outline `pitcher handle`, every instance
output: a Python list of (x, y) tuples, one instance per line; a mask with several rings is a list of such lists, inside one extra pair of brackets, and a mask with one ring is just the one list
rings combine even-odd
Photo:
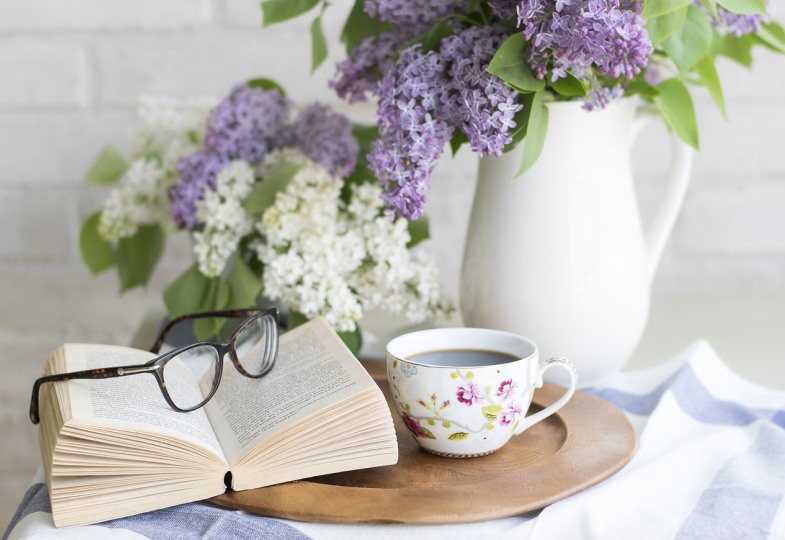
[[(671, 233), (683, 203), (689, 182), (693, 156), (693, 150), (673, 133), (670, 133), (671, 145), (671, 159), (666, 178), (666, 182), (659, 202), (645, 237), (647, 256), (647, 269), (649, 281), (653, 279), (664, 248)], [(658, 117), (657, 113), (645, 108), (640, 108), (636, 112), (632, 136), (633, 141), (651, 119)]]
[(575, 392), (577, 384), (577, 374), (572, 362), (562, 357), (556, 357), (546, 360), (540, 360), (535, 381), (535, 388), (541, 388), (543, 385), (543, 376), (546, 371), (553, 367), (560, 367), (568, 371), (570, 378), (569, 386), (564, 394), (556, 401), (544, 409), (526, 417), (520, 420), (518, 425), (515, 430), (514, 434), (518, 435), (530, 427), (555, 413), (567, 403)]

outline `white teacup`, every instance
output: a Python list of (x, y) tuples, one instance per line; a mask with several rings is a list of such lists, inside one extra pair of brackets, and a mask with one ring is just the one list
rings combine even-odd
[[(409, 333), (393, 339), (387, 344), (387, 373), (394, 403), (406, 426), (424, 450), (445, 457), (477, 457), (495, 452), (511, 438), (556, 412), (568, 402), (576, 388), (577, 376), (572, 363), (562, 358), (538, 360), (538, 347), (533, 341), (511, 333), (481, 328), (443, 328)], [(542, 386), (544, 372), (555, 365), (569, 371), (570, 383), (564, 395), (553, 404), (534, 414), (526, 416), (535, 389)]]

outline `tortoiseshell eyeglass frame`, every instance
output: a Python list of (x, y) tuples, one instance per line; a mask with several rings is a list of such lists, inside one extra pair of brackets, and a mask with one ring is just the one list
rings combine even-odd
[[(192, 343), (172, 350), (143, 364), (102, 368), (44, 376), (37, 379), (33, 387), (29, 414), (33, 424), (40, 423), (39, 408), (40, 387), (45, 383), (84, 379), (102, 379), (149, 373), (154, 376), (165, 400), (175, 411), (186, 412), (195, 410), (205, 405), (214, 395), (220, 383), (224, 358), (227, 353), (238, 372), (249, 378), (260, 378), (266, 375), (274, 366), (278, 350), (278, 328), (279, 320), (277, 308), (266, 309), (242, 309), (200, 312), (181, 316), (170, 320), (160, 332), (158, 337), (149, 350), (154, 353), (158, 353), (171, 329), (181, 322), (193, 319), (214, 318), (246, 318), (223, 343), (209, 341)], [(172, 400), (167, 390), (163, 375), (163, 368), (167, 361), (185, 351), (198, 346), (212, 346), (216, 351), (218, 356), (217, 371), (212, 389), (200, 404), (187, 409), (178, 407)], [(263, 319), (267, 330), (272, 338), (267, 340), (264, 349), (264, 370), (258, 375), (251, 375), (242, 367), (235, 348), (235, 339), (242, 329), (259, 318)]]

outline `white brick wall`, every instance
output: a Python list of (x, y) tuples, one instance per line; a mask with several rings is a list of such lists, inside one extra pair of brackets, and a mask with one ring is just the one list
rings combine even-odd
[(96, 32), (159, 29), (181, 29), (210, 23), (211, 5), (209, 0), (132, 0), (79, 0), (71, 3), (61, 0), (4, 0), (0, 7), (0, 31), (50, 31), (64, 32), (78, 30), (88, 30)]
[[(81, 221), (97, 207), (106, 190), (82, 185), (83, 175), (93, 158), (106, 143), (124, 147), (126, 134), (133, 126), (134, 101), (139, 93), (161, 93), (175, 96), (222, 95), (237, 81), (260, 74), (280, 80), (296, 100), (330, 102), (360, 120), (372, 119), (372, 107), (347, 108), (325, 87), (333, 68), (325, 66), (310, 76), (310, 17), (262, 30), (259, 0), (3, 0), (0, 4), (0, 270), (0, 367), (13, 373), (12, 383), (0, 387), (0, 474), (18, 487), (36, 461), (37, 449), (25, 416), (29, 389), (47, 353), (62, 340), (127, 342), (146, 310), (159, 306), (162, 286), (190, 263), (187, 242), (182, 239), (170, 249), (161, 272), (150, 287), (118, 297), (115, 275), (91, 278), (78, 257), (78, 234)], [(727, 291), (776, 292), (785, 287), (785, 58), (760, 50), (753, 73), (725, 61), (721, 66), (731, 121), (724, 121), (705, 95), (698, 99), (703, 152), (697, 156), (689, 195), (653, 286), (658, 292)], [(465, 149), (454, 160), (444, 159), (435, 173), (430, 208), (434, 241), (431, 247), (440, 262), (447, 289), (456, 294), (463, 236), (474, 185), (476, 158)], [(662, 126), (646, 131), (635, 151), (643, 217), (650, 217), (657, 198), (666, 155), (659, 150), (666, 135)], [(326, 12), (325, 30), (337, 59), (337, 35), (350, 2), (343, 0)], [(771, 5), (780, 19), (785, 19), (783, 3)], [(0, 507), (0, 528), (4, 523), (5, 509)], [(2, 493), (0, 505), (11, 499)]]
[(89, 79), (86, 52), (82, 46), (72, 44), (67, 40), (54, 40), (37, 36), (9, 37), (1, 36), (0, 41), (0, 69), (4, 75), (4, 84), (0, 85), (0, 108), (12, 110), (25, 110), (84, 107), (88, 105)]

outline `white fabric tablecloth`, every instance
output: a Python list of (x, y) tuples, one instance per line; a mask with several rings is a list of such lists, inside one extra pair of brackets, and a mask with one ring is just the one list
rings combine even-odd
[(609, 479), (533, 514), (470, 524), (429, 526), (327, 524), (276, 520), (194, 503), (92, 526), (63, 529), (53, 528), (45, 486), (38, 477), (26, 494), (3, 539), (129, 538), (297, 538), (336, 539), (359, 538), (417, 538), (622, 539), (785, 539), (785, 392), (753, 385), (731, 372), (706, 342), (698, 341), (666, 364), (645, 370), (621, 373), (607, 386), (588, 390), (624, 409), (639, 436), (639, 449), (629, 464)]

